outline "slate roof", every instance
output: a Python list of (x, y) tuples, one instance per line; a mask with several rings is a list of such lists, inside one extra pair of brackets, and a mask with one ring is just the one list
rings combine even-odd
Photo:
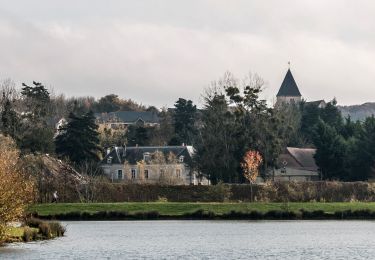
[(147, 112), (127, 111), (116, 111), (118, 112), (102, 113), (96, 113), (95, 116), (98, 119), (104, 121), (116, 120), (125, 123), (134, 123), (140, 119), (144, 121), (146, 123), (159, 123), (159, 118), (157, 114), (153, 112)]
[(322, 105), (325, 106), (326, 104), (327, 103), (323, 100), (315, 100), (317, 101), (312, 101), (306, 102), (307, 105), (311, 105), (318, 106)]
[(137, 147), (116, 147), (111, 150), (110, 153), (106, 155), (104, 159), (102, 160), (101, 164), (107, 164), (108, 157), (112, 157), (112, 164), (123, 164), (126, 160), (131, 164), (136, 164), (136, 162), (143, 160), (143, 154), (148, 153), (152, 154), (158, 151), (163, 152), (165, 156), (168, 156), (171, 151), (178, 159), (180, 156), (184, 156), (184, 163), (190, 163), (193, 155), (194, 151), (192, 146), (139, 146)]
[(278, 97), (281, 96), (290, 96), (301, 97), (301, 94), (290, 70), (289, 68), (288, 70), (283, 81), (279, 90), (276, 96)]
[(286, 147), (287, 151), (296, 161), (300, 167), (307, 170), (316, 171), (318, 170), (318, 167), (315, 162), (314, 155), (316, 151), (316, 149), (308, 148), (304, 148)]

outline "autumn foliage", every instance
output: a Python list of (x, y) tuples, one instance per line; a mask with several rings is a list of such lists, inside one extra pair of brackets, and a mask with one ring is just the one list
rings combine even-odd
[(19, 152), (16, 148), (14, 142), (9, 138), (0, 135), (0, 242), (4, 237), (5, 228), (7, 223), (18, 220), (23, 216), (25, 208), (33, 199), (34, 186), (32, 180), (19, 168)]
[(263, 162), (263, 158), (262, 157), (258, 151), (248, 150), (245, 154), (241, 163), (241, 166), (243, 170), (243, 174), (246, 179), (251, 183), (254, 183), (259, 173), (259, 167), (262, 163)]

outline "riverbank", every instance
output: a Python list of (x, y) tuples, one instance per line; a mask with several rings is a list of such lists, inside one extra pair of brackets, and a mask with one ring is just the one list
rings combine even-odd
[(295, 202), (289, 203), (192, 203), (159, 202), (146, 203), (136, 202), (130, 203), (73, 203), (39, 204), (29, 207), (28, 212), (42, 219), (73, 220), (110, 220), (169, 219), (257, 219), (348, 219), (375, 219), (375, 203), (365, 202), (342, 202), (332, 203), (310, 202), (299, 203)]
[(40, 240), (46, 240), (55, 238), (63, 236), (65, 232), (65, 228), (59, 222), (55, 222), (45, 221), (35, 218), (31, 218), (26, 221), (24, 225), (15, 227), (16, 226), (10, 226), (6, 228), (4, 243), (23, 242), (28, 242)]

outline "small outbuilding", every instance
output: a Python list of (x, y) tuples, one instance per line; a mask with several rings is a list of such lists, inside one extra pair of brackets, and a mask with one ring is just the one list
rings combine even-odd
[(278, 157), (277, 167), (269, 172), (270, 178), (274, 181), (320, 181), (318, 167), (315, 162), (314, 155), (317, 149), (309, 148), (303, 148), (287, 147), (282, 154)]

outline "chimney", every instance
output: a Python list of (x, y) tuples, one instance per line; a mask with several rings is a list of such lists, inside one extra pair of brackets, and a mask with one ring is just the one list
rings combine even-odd
[(185, 146), (185, 143), (182, 143), (182, 146)]
[(136, 144), (136, 147), (138, 147), (138, 144)]
[(111, 150), (110, 148), (107, 148), (107, 152), (106, 153), (107, 155), (110, 154)]

